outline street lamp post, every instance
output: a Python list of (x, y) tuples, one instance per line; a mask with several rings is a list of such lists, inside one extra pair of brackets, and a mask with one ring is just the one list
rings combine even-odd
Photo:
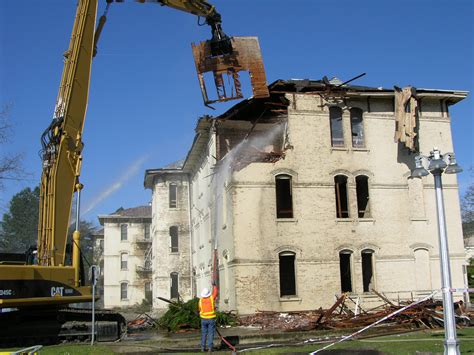
[(456, 335), (456, 328), (452, 293), (451, 288), (451, 276), (448, 247), (445, 216), (442, 182), (441, 176), (443, 172), (447, 174), (455, 174), (463, 171), (457, 164), (453, 153), (449, 153), (442, 155), (438, 148), (434, 148), (428, 157), (419, 154), (415, 159), (416, 166), (411, 175), (413, 177), (417, 177), (428, 176), (430, 171), (434, 178), (436, 199), (438, 223), (439, 241), (441, 271), (442, 281), (442, 290), (443, 306), (445, 334), (444, 351), (444, 355), (459, 355), (459, 344)]

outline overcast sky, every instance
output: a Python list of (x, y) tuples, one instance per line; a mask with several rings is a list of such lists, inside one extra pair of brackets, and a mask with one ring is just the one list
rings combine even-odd
[[(83, 138), (85, 145), (81, 180), (84, 185), (82, 205), (85, 219), (97, 222), (96, 215), (110, 213), (122, 206), (126, 208), (149, 203), (152, 193), (143, 187), (144, 169), (161, 167), (184, 157), (191, 145), (197, 118), (204, 114), (218, 115), (231, 105), (216, 105), (216, 112), (203, 106), (191, 50), (191, 43), (209, 39), (210, 31), (207, 26), (199, 27), (195, 16), (152, 4), (140, 4), (130, 1), (120, 4), (112, 4), (93, 65), (89, 104)], [(390, 88), (409, 85), (422, 88), (473, 90), (473, 35), (474, 1), (468, 0), (338, 0), (210, 0), (222, 15), (224, 32), (232, 36), (259, 36), (269, 84), (278, 79), (303, 78), (320, 79), (325, 75), (346, 80), (364, 72), (368, 74), (353, 84)], [(39, 181), (41, 172), (40, 149), (40, 136), (51, 120), (63, 67), (62, 54), (68, 46), (75, 13), (76, 0), (0, 0), (0, 106), (11, 106), (9, 117), (14, 126), (11, 142), (1, 148), (3, 153), (19, 152), (24, 154), (24, 167), (32, 176), (27, 182), (7, 182), (5, 190), (0, 192), (0, 213), (5, 212), (12, 195), (28, 186), (35, 186)], [(454, 145), (459, 162), (466, 170), (474, 164), (474, 114), (472, 94), (466, 99), (451, 108)], [(473, 180), (473, 175), (466, 172), (458, 176), (462, 192)], [(99, 2), (99, 16), (105, 7), (104, 0)]]

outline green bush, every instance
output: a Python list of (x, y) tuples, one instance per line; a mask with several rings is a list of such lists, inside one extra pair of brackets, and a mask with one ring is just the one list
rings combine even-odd
[[(200, 319), (198, 309), (199, 298), (195, 298), (183, 303), (182, 301), (170, 303), (168, 310), (158, 321), (159, 327), (166, 329), (169, 331), (175, 331), (188, 328), (193, 329), (200, 329)], [(217, 326), (230, 326), (236, 324), (236, 317), (231, 313), (217, 312), (216, 317)]]

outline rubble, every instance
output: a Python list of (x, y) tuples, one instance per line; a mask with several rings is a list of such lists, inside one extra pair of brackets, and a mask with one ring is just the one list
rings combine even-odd
[(129, 332), (137, 331), (138, 330), (140, 331), (155, 327), (156, 325), (156, 321), (149, 315), (145, 313), (138, 315), (134, 320), (128, 322), (127, 324), (127, 328)]
[[(401, 302), (397, 304), (378, 292), (373, 291), (384, 303), (369, 310), (362, 310), (357, 314), (346, 303), (353, 302), (346, 294), (340, 295), (333, 306), (326, 310), (320, 308), (316, 310), (289, 312), (258, 311), (253, 315), (240, 317), (239, 324), (243, 326), (249, 326), (286, 331), (324, 330), (353, 329), (365, 327), (376, 322), (405, 307), (414, 304), (408, 308), (381, 322), (390, 332), (393, 328), (414, 329), (420, 328), (433, 329), (443, 326), (443, 311), (442, 302), (431, 298), (420, 303), (409, 301)], [(458, 325), (469, 324), (469, 315), (465, 313), (464, 308), (461, 301), (454, 304), (457, 311), (456, 320)]]

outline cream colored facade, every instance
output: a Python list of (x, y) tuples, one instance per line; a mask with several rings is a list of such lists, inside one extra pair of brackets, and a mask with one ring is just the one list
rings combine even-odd
[(151, 219), (151, 206), (141, 206), (136, 208), (120, 209), (112, 214), (99, 216), (100, 224), (104, 226), (103, 271), (104, 288), (103, 300), (105, 308), (123, 308), (141, 304), (146, 297), (151, 297), (152, 254), (151, 247), (152, 243), (150, 231)]
[[(436, 209), (433, 178), (412, 179), (409, 171), (414, 168), (414, 155), (399, 143), (394, 143), (395, 123), (393, 90), (350, 86), (338, 92), (329, 92), (321, 81), (279, 81), (270, 86), (272, 97), (265, 102), (254, 99), (244, 101), (216, 119), (204, 118), (199, 120), (193, 145), (182, 167), (173, 172), (180, 175), (183, 185), (190, 184), (182, 193), (189, 193), (188, 209), (181, 214), (180, 221), (192, 225), (187, 236), (191, 251), (190, 261), (183, 257), (179, 262), (183, 268), (191, 269), (191, 283), (186, 294), (196, 295), (196, 291), (210, 283), (212, 249), (217, 246), (219, 258), (220, 309), (237, 311), (244, 315), (259, 310), (283, 311), (312, 309), (332, 306), (335, 295), (347, 290), (352, 295), (370, 299), (372, 288), (396, 299), (430, 292), (440, 288), (440, 274)], [(432, 90), (417, 91), (420, 109), (418, 136), (419, 151), (426, 155), (436, 146), (443, 152), (453, 152), (448, 106), (463, 99), (467, 92)], [(453, 287), (464, 287), (463, 267), (465, 261), (456, 175), (443, 175), (444, 191)], [(164, 171), (157, 169), (146, 171), (145, 186), (153, 190), (153, 225), (167, 224), (165, 216), (154, 213), (168, 198), (160, 187)], [(342, 135), (332, 139), (330, 112), (336, 106), (342, 113)], [(277, 191), (288, 189), (291, 199), (291, 216), (280, 217), (289, 211), (277, 206)], [(355, 139), (350, 113), (354, 107), (362, 111), (362, 130)], [(343, 204), (339, 215), (336, 201), (347, 190), (347, 206)], [(166, 265), (159, 259), (154, 263), (155, 271)], [(367, 185), (368, 193), (362, 190)]]

